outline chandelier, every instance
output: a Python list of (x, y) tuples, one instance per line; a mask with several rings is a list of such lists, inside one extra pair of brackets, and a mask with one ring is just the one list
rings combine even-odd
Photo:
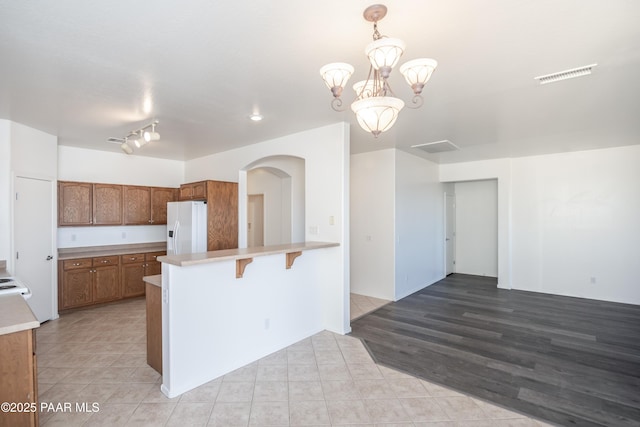
[[(401, 109), (405, 106), (405, 102), (396, 97), (389, 84), (388, 78), (392, 70), (397, 64), (405, 48), (405, 43), (400, 39), (383, 36), (378, 32), (377, 25), (378, 21), (385, 17), (388, 9), (383, 5), (372, 5), (365, 9), (363, 15), (366, 21), (373, 22), (373, 41), (366, 46), (365, 52), (370, 62), (369, 73), (366, 80), (360, 81), (353, 85), (356, 97), (355, 101), (351, 104), (351, 108), (355, 115), (360, 126), (365, 130), (372, 133), (375, 137), (391, 128), (395, 122)], [(423, 105), (422, 91), (437, 65), (437, 60), (426, 58), (410, 60), (401, 66), (399, 70), (414, 93), (412, 104), (409, 108), (419, 108)], [(354, 72), (354, 67), (345, 63), (332, 63), (324, 66), (320, 69), (320, 73), (325, 83), (334, 96), (330, 106), (336, 111), (343, 111), (341, 95), (348, 80)]]

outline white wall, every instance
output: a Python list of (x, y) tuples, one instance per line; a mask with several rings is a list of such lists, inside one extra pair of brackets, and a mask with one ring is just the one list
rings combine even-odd
[(497, 180), (492, 180), (455, 182), (456, 208), (456, 267), (455, 272), (460, 273), (494, 277), (498, 276), (498, 261), (497, 257), (498, 249), (498, 219)]
[(511, 178), (511, 159), (494, 159), (493, 160), (446, 164), (441, 164), (439, 168), (441, 182), (452, 183), (462, 181), (497, 179), (498, 193), (498, 288), (510, 289), (512, 280), (511, 223), (511, 197), (512, 193)]
[[(324, 290), (323, 298), (330, 302), (323, 305), (330, 308), (325, 312), (327, 329), (342, 333), (350, 332), (349, 309), (349, 239), (349, 126), (344, 122), (287, 136), (188, 161), (185, 166), (186, 181), (195, 181), (203, 178), (239, 182), (239, 224), (246, 224), (246, 196), (247, 192), (246, 167), (258, 163), (262, 159), (274, 156), (295, 156), (305, 160), (305, 223), (307, 227), (304, 240), (335, 242), (340, 243), (340, 250), (332, 252), (334, 268), (308, 272), (319, 276), (322, 282), (328, 284)], [(246, 241), (246, 234), (239, 239)]]
[(640, 270), (638, 242), (640, 242), (640, 174), (640, 145), (625, 147), (519, 158), (440, 165), (440, 179), (448, 182), (493, 178), (498, 178), (498, 266), (499, 283), (505, 285), (504, 278), (509, 277), (509, 285), (516, 289), (636, 304), (640, 304), (640, 288), (636, 285)]
[(11, 122), (7, 120), (0, 120), (0, 236), (4, 236), (0, 240), (0, 260), (4, 260), (8, 261), (11, 257), (11, 238), (12, 230), (10, 222), (11, 210), (11, 170), (10, 129)]
[[(167, 187), (179, 187), (184, 181), (184, 162), (180, 161), (152, 158), (64, 146), (58, 146), (58, 179), (65, 181), (78, 181), (130, 185), (158, 186)], [(149, 226), (58, 227), (58, 248), (157, 242), (165, 240), (166, 226), (161, 225)]]
[[(291, 195), (290, 190), (285, 193), (289, 198), (289, 207), (287, 210), (283, 205), (285, 201), (283, 190), (285, 183), (291, 184), (290, 178), (286, 179), (270, 171), (270, 169), (261, 167), (248, 171), (247, 182), (247, 194), (250, 195), (264, 194), (264, 245), (269, 245), (285, 243), (290, 243), (290, 197)], [(288, 236), (289, 240), (284, 240), (284, 231), (289, 230)]]
[(351, 167), (351, 217), (350, 226), (351, 252), (350, 257), (351, 289), (353, 293), (389, 300), (395, 300), (395, 208), (395, 149), (388, 149), (352, 155), (350, 159)]
[(395, 194), (395, 247), (395, 291), (394, 300), (399, 300), (445, 277), (444, 264), (444, 186), (439, 182), (438, 165), (432, 162), (396, 149), (395, 166), (396, 173)]
[(438, 165), (422, 158), (394, 149), (386, 149), (373, 152), (351, 155), (351, 292), (389, 300), (398, 300), (444, 277), (444, 209), (443, 202), (444, 186), (439, 182)]
[(513, 232), (513, 288), (518, 289), (636, 304), (640, 304), (640, 289), (638, 282), (640, 271), (640, 145), (625, 147), (513, 159)]

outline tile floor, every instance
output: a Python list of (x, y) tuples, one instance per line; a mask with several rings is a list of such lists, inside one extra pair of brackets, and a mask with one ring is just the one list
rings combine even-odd
[[(135, 300), (64, 315), (41, 326), (37, 332), (39, 402), (48, 402), (50, 408), (64, 408), (64, 403), (70, 403), (73, 409), (69, 412), (49, 410), (40, 413), (40, 425), (47, 426), (220, 426), (301, 426), (324, 425), (393, 426), (540, 426), (544, 424), (436, 385), (375, 364), (359, 340), (352, 337), (322, 332), (173, 399), (166, 398), (160, 391), (161, 376), (146, 365), (144, 300)], [(85, 402), (90, 409), (95, 401), (98, 405), (99, 412), (76, 411), (75, 406)]]
[(350, 319), (354, 320), (381, 307), (390, 302), (390, 301), (357, 294), (351, 293), (350, 296)]

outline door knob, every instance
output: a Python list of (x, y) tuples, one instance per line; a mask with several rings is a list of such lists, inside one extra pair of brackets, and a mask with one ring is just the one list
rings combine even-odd
[(53, 259), (53, 256), (49, 255), (50, 256), (47, 256), (46, 260), (48, 261)]

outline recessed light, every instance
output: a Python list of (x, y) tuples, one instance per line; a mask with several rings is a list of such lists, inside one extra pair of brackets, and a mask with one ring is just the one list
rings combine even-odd
[(258, 122), (262, 120), (263, 120), (263, 116), (259, 114), (253, 114), (249, 116), (249, 119), (253, 121)]

